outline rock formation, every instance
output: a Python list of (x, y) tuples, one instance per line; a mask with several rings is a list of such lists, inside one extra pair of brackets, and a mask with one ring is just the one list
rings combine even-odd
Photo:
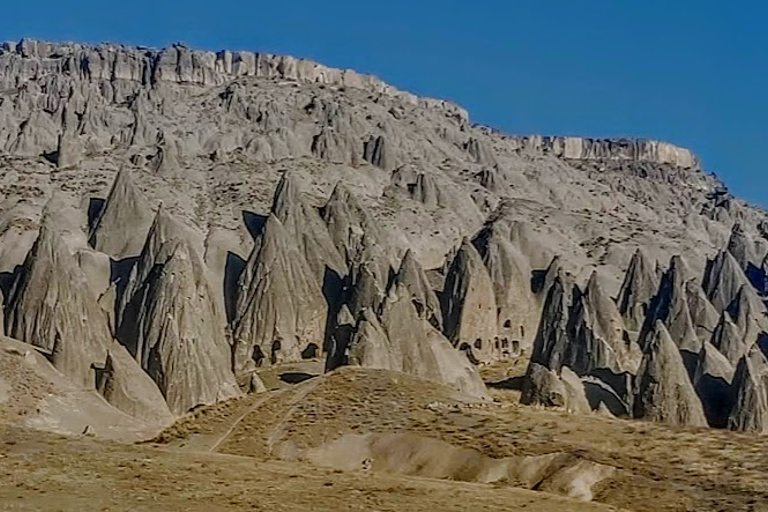
[(255, 366), (302, 360), (302, 354), (309, 350), (319, 351), (323, 344), (327, 307), (319, 285), (309, 265), (289, 234), (275, 215), (271, 214), (265, 224), (240, 278), (236, 317), (233, 328), (235, 348), (235, 371), (239, 374), (247, 371)]
[[(395, 278), (386, 295), (378, 315), (370, 308), (363, 310), (348, 349), (348, 364), (405, 372), (421, 378), (447, 384), (473, 397), (488, 397), (485, 387), (476, 369), (462, 353), (454, 349), (449, 341), (419, 313), (413, 297), (412, 287), (407, 284), (409, 280), (407, 274)], [(407, 266), (401, 265), (404, 271), (408, 273)]]
[(469, 240), (465, 239), (450, 266), (447, 274), (442, 298), (443, 306), (444, 331), (448, 339), (458, 348), (469, 351), (472, 357), (482, 361), (489, 361), (497, 358), (494, 343), (497, 332), (497, 308), (493, 284), (486, 268), (479, 254)]
[(633, 255), (621, 286), (617, 300), (619, 311), (624, 321), (626, 328), (631, 331), (639, 331), (644, 321), (646, 312), (658, 288), (658, 283), (654, 266), (641, 249), (637, 249)]
[(93, 388), (95, 380), (91, 365), (104, 363), (106, 351), (112, 338), (104, 313), (89, 289), (86, 277), (77, 265), (66, 243), (57, 232), (56, 212), (48, 211), (42, 223), (38, 237), (27, 258), (8, 299), (7, 332), (11, 337), (32, 344), (49, 353), (54, 366), (78, 384)]
[(146, 198), (134, 182), (130, 171), (123, 169), (118, 173), (108, 197), (93, 223), (89, 242), (96, 250), (106, 253), (116, 259), (139, 255), (154, 217), (151, 206)]
[(199, 404), (211, 404), (240, 394), (230, 367), (230, 346), (226, 339), (223, 313), (214, 302), (214, 292), (208, 280), (206, 270), (200, 256), (183, 236), (183, 230), (168, 213), (159, 209), (138, 262), (131, 273), (124, 297), (119, 329), (119, 337), (148, 374), (154, 379), (174, 414), (182, 414)]
[(644, 352), (644, 356), (636, 378), (634, 409), (634, 417), (680, 426), (707, 427), (707, 422), (702, 405), (690, 380), (678, 348), (661, 320), (656, 322)]
[(768, 371), (768, 362), (763, 354), (754, 346), (739, 362), (733, 381), (733, 385), (735, 392), (735, 400), (727, 423), (730, 430), (747, 431), (761, 433), (768, 433)]

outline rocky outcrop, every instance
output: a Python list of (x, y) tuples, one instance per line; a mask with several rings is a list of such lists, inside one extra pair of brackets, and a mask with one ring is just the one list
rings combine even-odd
[(124, 347), (113, 341), (108, 350), (106, 360), (102, 368), (96, 368), (96, 388), (110, 404), (132, 417), (152, 425), (160, 427), (165, 427), (173, 423), (174, 418), (163, 396), (155, 383), (136, 363)]
[(248, 371), (255, 366), (302, 360), (302, 355), (307, 349), (317, 351), (323, 344), (327, 306), (319, 285), (309, 265), (289, 234), (275, 215), (271, 214), (265, 224), (240, 278), (238, 286), (237, 312), (233, 325), (235, 349), (234, 361), (236, 373), (240, 374)]
[(718, 428), (725, 428), (733, 403), (733, 396), (731, 385), (734, 374), (734, 368), (727, 358), (709, 343), (705, 342), (700, 353), (693, 381), (696, 391), (701, 400), (709, 425)]
[(458, 251), (449, 268), (442, 296), (444, 327), (445, 336), (459, 349), (468, 351), (475, 360), (482, 361), (490, 361), (498, 358), (494, 343), (497, 333), (497, 308), (493, 284), (486, 268), (478, 252), (469, 240), (465, 239)]
[(442, 330), (443, 326), (443, 322), (440, 302), (435, 292), (432, 288), (426, 275), (420, 264), (416, 259), (412, 251), (407, 251), (393, 280), (393, 286), (396, 288), (401, 285), (404, 289), (410, 291), (411, 299), (419, 317), (425, 319), (434, 327), (438, 330)]
[(586, 396), (584, 386), (578, 376), (567, 367), (562, 367), (560, 373), (533, 362), (528, 368), (521, 395), (521, 403), (528, 405), (539, 405), (547, 407), (559, 407), (573, 413), (586, 414), (592, 410)]
[(302, 196), (298, 175), (291, 173), (285, 173), (278, 184), (274, 197), (272, 212), (283, 225), (285, 229), (293, 238), (318, 279), (318, 283), (322, 285), (325, 280), (327, 272), (335, 272), (339, 278), (345, 275), (347, 271), (346, 263), (338, 251), (320, 215), (319, 210), (306, 202)]
[(446, 384), (462, 392), (475, 397), (486, 398), (487, 392), (478, 372), (462, 353), (455, 350), (447, 339), (424, 318), (420, 317), (412, 298), (412, 292), (401, 279), (396, 279), (390, 288), (377, 316), (371, 309), (365, 310), (361, 316), (348, 349), (348, 364), (404, 372), (424, 379)]
[[(3, 43), (0, 47), (0, 69), (16, 69), (18, 74), (26, 78), (42, 73), (55, 73), (87, 80), (127, 80), (146, 86), (156, 86), (164, 82), (203, 85), (219, 85), (238, 77), (250, 76), (362, 89), (377, 94), (395, 97), (413, 105), (442, 110), (463, 120), (468, 119), (467, 112), (454, 104), (439, 100), (418, 97), (398, 90), (375, 77), (348, 70), (333, 69), (308, 60), (262, 53), (221, 51), (217, 53), (192, 50), (180, 43), (162, 50), (137, 49), (108, 44), (94, 46), (69, 43), (49, 43), (26, 39), (17, 44)], [(11, 76), (4, 71), (0, 76)]]
[(38, 238), (24, 263), (23, 269), (13, 286), (8, 302), (6, 331), (11, 337), (34, 345), (51, 354), (50, 358), (56, 368), (78, 384), (93, 388), (94, 382), (93, 364), (103, 364), (112, 336), (105, 315), (88, 286), (87, 280), (70, 252), (67, 244), (57, 231), (56, 212), (47, 212), (41, 226)]
[(645, 162), (651, 162), (661, 164), (668, 164), (685, 168), (699, 168), (698, 159), (688, 150), (664, 142), (645, 140), (619, 139), (594, 139), (574, 137), (552, 137), (530, 136), (528, 137), (513, 137), (512, 140), (519, 151), (548, 153), (561, 158), (577, 160), (615, 160)]
[(118, 172), (108, 197), (92, 225), (89, 242), (92, 247), (99, 251), (107, 254), (116, 259), (139, 255), (142, 249), (154, 217), (152, 209), (147, 199), (134, 182), (130, 171), (124, 169)]
[(718, 253), (716, 257), (712, 260), (708, 261), (702, 286), (711, 302), (719, 312), (726, 310), (731, 303), (736, 297), (740, 289), (745, 285), (749, 286), (750, 284), (738, 262), (729, 251), (725, 250)]
[(646, 346), (654, 335), (656, 322), (661, 322), (665, 325), (666, 331), (681, 350), (691, 354), (697, 354), (700, 350), (702, 341), (698, 338), (688, 303), (685, 282), (685, 263), (679, 256), (675, 256), (671, 261), (669, 269), (662, 276), (658, 292), (651, 302), (641, 335), (641, 345)]
[(636, 378), (635, 388), (634, 417), (678, 426), (706, 427), (707, 423), (702, 404), (690, 380), (678, 348), (664, 325), (661, 321), (657, 321), (644, 351), (644, 356)]
[(532, 271), (531, 266), (514, 239), (510, 225), (502, 220), (487, 224), (473, 239), (473, 244), (480, 254), (492, 281), (497, 310), (497, 328), (501, 346), (501, 359), (517, 354), (522, 350), (529, 351), (536, 333), (537, 319), (539, 305), (531, 288)]
[(735, 400), (727, 424), (731, 430), (762, 433), (768, 433), (768, 362), (763, 354), (757, 347), (753, 347), (739, 362), (733, 381)]
[(201, 404), (210, 404), (236, 396), (239, 392), (231, 368), (230, 347), (225, 335), (225, 322), (223, 313), (215, 302), (213, 289), (208, 279), (207, 270), (198, 253), (183, 236), (183, 231), (169, 214), (161, 209), (157, 214), (138, 262), (132, 271), (122, 302), (119, 337), (143, 368), (157, 384), (173, 413), (179, 415)]
[(633, 255), (621, 286), (617, 300), (618, 308), (627, 329), (631, 331), (639, 331), (643, 324), (648, 307), (658, 288), (658, 281), (655, 271), (655, 267), (642, 250), (638, 248)]

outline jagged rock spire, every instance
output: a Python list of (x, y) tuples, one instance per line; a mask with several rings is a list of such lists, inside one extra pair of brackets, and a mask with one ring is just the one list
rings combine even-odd
[(88, 286), (86, 277), (77, 265), (64, 240), (59, 235), (55, 217), (57, 213), (47, 211), (44, 216), (38, 237), (24, 263), (23, 270), (14, 284), (8, 301), (7, 322), (7, 331), (10, 336), (50, 352), (54, 366), (77, 383), (92, 388), (94, 384), (94, 375), (91, 369), (92, 364), (104, 362), (108, 345), (112, 337), (105, 315)]
[(709, 425), (716, 428), (725, 428), (733, 401), (733, 394), (730, 386), (734, 375), (734, 368), (727, 358), (708, 342), (705, 342), (700, 352), (693, 381), (695, 389), (702, 403)]
[(299, 178), (294, 172), (285, 172), (279, 182), (274, 196), (272, 211), (287, 231), (293, 238), (318, 279), (321, 286), (325, 279), (326, 268), (336, 273), (340, 277), (345, 275), (347, 271), (347, 265), (331, 239), (328, 229), (320, 216), (319, 210), (307, 203), (302, 197)]
[(457, 347), (470, 350), (475, 358), (486, 361), (494, 358), (494, 340), (496, 336), (497, 310), (493, 284), (486, 268), (478, 252), (468, 239), (464, 239), (448, 271), (442, 297), (444, 326), (446, 337)]
[(96, 388), (109, 403), (131, 416), (152, 425), (163, 427), (173, 424), (174, 418), (163, 396), (155, 383), (136, 363), (124, 347), (114, 341), (108, 350), (103, 369), (96, 370)]
[(763, 353), (754, 345), (746, 355), (739, 362), (733, 381), (735, 400), (728, 421), (728, 427), (732, 430), (764, 433), (768, 432), (768, 363)]
[(226, 339), (223, 312), (216, 306), (213, 290), (200, 257), (184, 238), (172, 238), (157, 247), (160, 229), (152, 229), (137, 269), (151, 269), (144, 277), (138, 272), (132, 274), (129, 289), (132, 294), (128, 299), (127, 311), (132, 312), (124, 318), (121, 330), (138, 361), (158, 385), (173, 413), (181, 415), (199, 404), (210, 404), (239, 395), (239, 391), (230, 367), (230, 346)]
[(393, 287), (396, 288), (401, 285), (410, 292), (412, 301), (420, 318), (426, 319), (436, 329), (441, 330), (443, 326), (443, 322), (440, 303), (438, 298), (435, 292), (432, 288), (423, 269), (415, 257), (412, 250), (408, 250), (404, 256), (399, 269), (396, 274), (393, 281)]
[(348, 350), (350, 364), (405, 372), (421, 378), (449, 385), (466, 394), (477, 397), (487, 397), (487, 392), (478, 372), (467, 358), (460, 352), (455, 350), (444, 336), (419, 315), (412, 298), (412, 293), (403, 282), (394, 281), (387, 294), (379, 315), (374, 315), (372, 310), (366, 310), (362, 315)]
[(549, 289), (542, 313), (538, 330), (533, 346), (531, 357), (531, 364), (538, 364), (546, 368), (556, 370), (563, 366), (567, 360), (566, 353), (570, 347), (568, 332), (570, 303), (569, 302), (569, 293), (566, 292), (564, 282), (557, 276)]
[(751, 285), (746, 284), (741, 287), (737, 293), (736, 296), (728, 307), (727, 311), (742, 334), (743, 341), (749, 346), (759, 341), (768, 334), (768, 312), (764, 304), (757, 295)]
[(138, 255), (141, 251), (154, 216), (148, 200), (135, 184), (130, 171), (122, 168), (118, 173), (107, 199), (96, 219), (91, 230), (89, 242), (92, 247), (117, 259)]
[(681, 426), (706, 427), (707, 423), (701, 402), (689, 378), (680, 353), (663, 323), (656, 320), (635, 382), (634, 417)]
[(509, 224), (503, 220), (497, 220), (486, 225), (472, 241), (481, 256), (491, 278), (498, 311), (498, 330), (501, 343), (509, 345), (501, 349), (513, 350), (510, 344), (527, 349), (531, 346), (536, 333), (536, 320), (539, 307), (531, 288), (532, 268), (512, 238)]
[(327, 203), (323, 209), (323, 219), (326, 224), (332, 241), (349, 266), (352, 262), (360, 261), (363, 248), (362, 240), (364, 235), (377, 243), (382, 247), (386, 247), (383, 234), (368, 212), (344, 184), (338, 183), (334, 189)]
[(323, 344), (327, 306), (319, 285), (306, 260), (276, 216), (271, 214), (265, 224), (240, 278), (236, 317), (233, 325), (235, 348), (235, 370), (238, 374), (247, 371), (255, 365), (300, 361), (304, 352), (313, 347), (317, 351)]
[(649, 343), (655, 325), (659, 320), (664, 324), (668, 333), (680, 349), (692, 354), (697, 354), (701, 347), (701, 340), (698, 339), (688, 304), (684, 277), (685, 271), (685, 264), (681, 257), (675, 256), (671, 261), (669, 269), (664, 273), (657, 293), (650, 305), (640, 338), (642, 345)]
[(733, 366), (737, 365), (743, 356), (748, 352), (750, 345), (745, 342), (743, 335), (739, 328), (733, 322), (727, 312), (723, 312), (719, 322), (712, 336), (712, 345), (727, 358)]
[(686, 295), (689, 311), (694, 327), (696, 333), (699, 340), (707, 340), (711, 338), (720, 318), (720, 314), (718, 312), (709, 300), (701, 287), (694, 279), (686, 283)]
[(375, 240), (364, 234), (360, 244), (359, 261), (353, 262), (350, 266), (350, 287), (346, 303), (351, 313), (355, 318), (365, 309), (369, 308), (378, 312), (387, 290), (390, 278), (391, 269), (383, 249)]
[(725, 250), (718, 253), (716, 257), (708, 262), (702, 286), (711, 302), (719, 312), (726, 310), (736, 296), (740, 288), (745, 285), (749, 285), (749, 282), (741, 267), (737, 261), (729, 251)]
[(617, 300), (618, 308), (628, 330), (639, 331), (643, 324), (648, 307), (658, 288), (658, 281), (654, 266), (639, 247), (633, 255), (621, 286)]
[(741, 268), (746, 271), (750, 263), (756, 263), (756, 258), (753, 250), (752, 243), (745, 232), (741, 224), (737, 222), (733, 225), (727, 247), (727, 251), (730, 253)]

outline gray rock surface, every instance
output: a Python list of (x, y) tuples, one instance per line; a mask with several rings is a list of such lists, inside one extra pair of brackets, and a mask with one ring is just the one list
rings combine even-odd
[(689, 378), (682, 358), (675, 343), (664, 325), (661, 321), (657, 321), (645, 352), (636, 380), (634, 408), (634, 417), (679, 426), (704, 427), (708, 425), (701, 402)]
[(275, 215), (271, 214), (265, 224), (240, 278), (237, 305), (237, 315), (234, 322), (234, 356), (235, 372), (239, 374), (249, 371), (253, 366), (302, 361), (302, 353), (313, 346), (318, 350), (323, 346), (327, 308), (320, 286), (308, 263), (290, 235)]

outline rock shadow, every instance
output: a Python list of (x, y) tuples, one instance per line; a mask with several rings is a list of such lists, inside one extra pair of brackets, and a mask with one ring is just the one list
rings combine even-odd
[(261, 232), (268, 217), (266, 215), (262, 215), (246, 210), (242, 210), (242, 219), (251, 237), (255, 240)]

